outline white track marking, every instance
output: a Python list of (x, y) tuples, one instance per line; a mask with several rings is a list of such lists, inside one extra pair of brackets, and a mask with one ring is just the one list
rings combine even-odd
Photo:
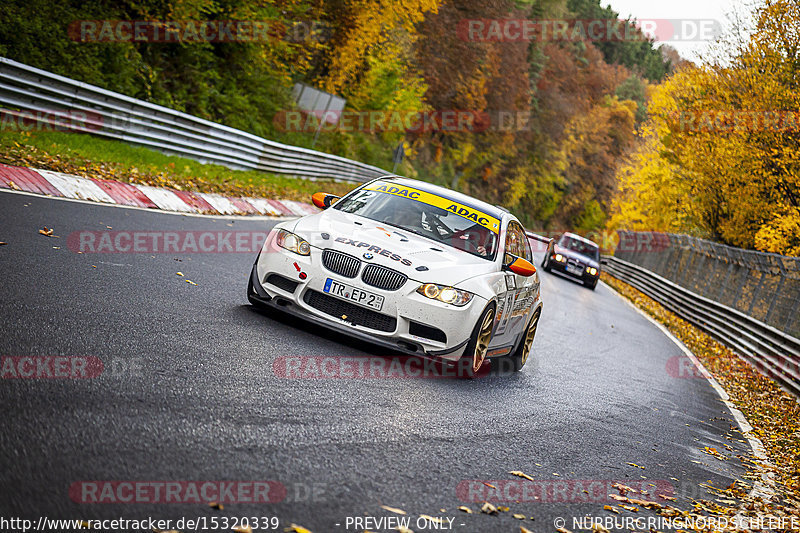
[(94, 182), (89, 179), (46, 170), (31, 169), (39, 174), (58, 190), (66, 197), (88, 200), (96, 202), (111, 203), (116, 202)]
[(283, 214), (278, 210), (265, 199), (261, 198), (243, 198), (243, 200), (253, 206), (257, 211), (263, 215), (281, 216)]
[(132, 184), (143, 193), (155, 204), (162, 210), (182, 212), (197, 212), (194, 208), (190, 206), (179, 197), (169, 190), (150, 186), (137, 184)]
[(234, 214), (239, 211), (229, 199), (223, 196), (217, 194), (203, 193), (196, 193), (201, 197), (207, 201), (214, 209), (223, 214)]
[(254, 215), (219, 215), (195, 213), (187, 213), (162, 210), (137, 206), (132, 206), (120, 204), (101, 204), (97, 202), (71, 198), (50, 196), (26, 191), (20, 191), (9, 189), (0, 189), (0, 193), (7, 193), (23, 195), (38, 198), (79, 203), (96, 206), (138, 210), (156, 214), (160, 214), (176, 216), (207, 218), (223, 220), (240, 220), (244, 221), (249, 220), (282, 220), (280, 221), (290, 220), (298, 217), (293, 217), (283, 216), (279, 217)]

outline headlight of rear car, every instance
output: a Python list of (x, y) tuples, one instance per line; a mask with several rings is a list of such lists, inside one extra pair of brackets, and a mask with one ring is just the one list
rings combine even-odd
[(556, 254), (555, 256), (555, 260), (558, 262), (564, 262), (565, 260), (565, 258), (560, 254)]
[(597, 269), (593, 267), (589, 267), (588, 270), (589, 274), (593, 276), (597, 275)]
[(310, 255), (310, 246), (308, 242), (297, 235), (284, 230), (278, 230), (278, 234), (276, 240), (278, 246), (303, 256), (307, 256)]
[(417, 290), (418, 293), (430, 299), (434, 299), (449, 304), (459, 307), (463, 307), (469, 303), (473, 297), (472, 293), (451, 287), (432, 284), (422, 284)]

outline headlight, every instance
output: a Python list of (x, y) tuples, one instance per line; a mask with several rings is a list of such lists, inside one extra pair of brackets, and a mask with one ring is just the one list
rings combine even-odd
[(417, 290), (417, 292), (428, 298), (437, 300), (459, 307), (463, 307), (471, 301), (473, 294), (469, 292), (446, 286), (442, 286), (434, 284), (423, 284)]
[(593, 267), (589, 267), (591, 268), (588, 268), (588, 272), (593, 276), (597, 275), (597, 269)]
[(558, 262), (562, 262), (565, 260), (563, 256), (560, 254), (556, 254), (555, 256), (555, 260)]
[(297, 235), (284, 230), (278, 230), (278, 234), (276, 240), (278, 246), (303, 256), (307, 256), (310, 255), (310, 246), (308, 242)]

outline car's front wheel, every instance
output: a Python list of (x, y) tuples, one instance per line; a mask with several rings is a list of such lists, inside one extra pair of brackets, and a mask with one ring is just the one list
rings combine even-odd
[(492, 301), (485, 309), (474, 327), (469, 341), (459, 363), (459, 374), (461, 377), (472, 378), (476, 376), (483, 365), (485, 361), (492, 335), (494, 323), (496, 304)]

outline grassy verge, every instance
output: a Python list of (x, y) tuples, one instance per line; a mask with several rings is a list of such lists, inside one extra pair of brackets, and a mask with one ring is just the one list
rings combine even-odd
[(783, 515), (800, 516), (800, 403), (792, 396), (784, 391), (774, 382), (744, 362), (736, 353), (697, 328), (666, 309), (657, 302), (631, 286), (603, 273), (603, 280), (614, 289), (664, 325), (692, 351), (726, 391), (735, 405), (742, 411), (753, 428), (753, 434), (763, 442), (771, 464), (753, 461), (754, 473), (771, 472), (775, 477), (776, 498), (768, 504), (743, 498), (744, 513)]
[(133, 146), (122, 142), (102, 139), (88, 135), (54, 131), (19, 132), (13, 131), (0, 131), (0, 163), (46, 169), (87, 177), (106, 179), (193, 191), (218, 193), (234, 196), (247, 196), (304, 201), (308, 202), (311, 194), (320, 190), (341, 195), (353, 189), (357, 185), (324, 180), (313, 181), (251, 171), (232, 170), (219, 165), (204, 164), (182, 157), (166, 155), (146, 148)]

